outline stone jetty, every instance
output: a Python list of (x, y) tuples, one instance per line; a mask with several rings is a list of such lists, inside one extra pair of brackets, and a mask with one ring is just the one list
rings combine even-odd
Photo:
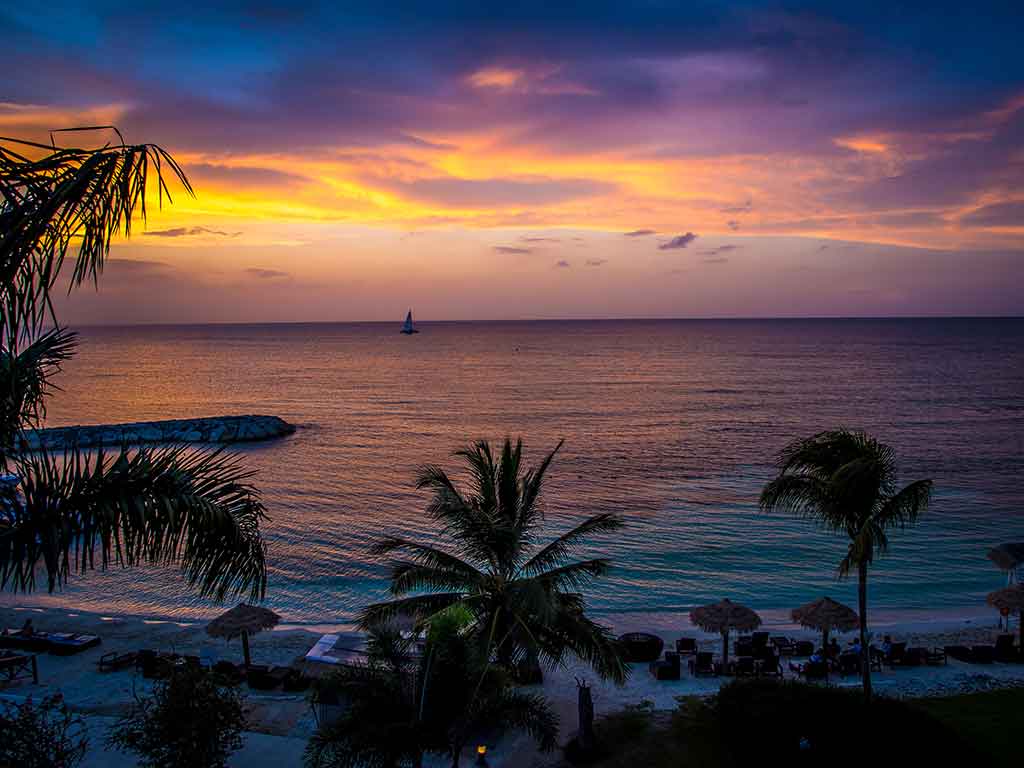
[(295, 426), (276, 416), (258, 415), (241, 415), (186, 419), (180, 419), (105, 425), (92, 425), (49, 428), (26, 434), (25, 443), (29, 450), (36, 450), (41, 446), (49, 450), (60, 450), (73, 445), (84, 448), (128, 444), (157, 443), (234, 443), (267, 440), (295, 433)]

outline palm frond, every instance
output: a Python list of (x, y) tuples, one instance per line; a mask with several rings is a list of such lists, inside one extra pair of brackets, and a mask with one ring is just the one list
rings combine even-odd
[(880, 523), (885, 527), (897, 527), (901, 528), (916, 523), (918, 516), (929, 507), (932, 495), (933, 485), (932, 480), (919, 480), (909, 484), (885, 501), (877, 514)]
[(625, 525), (623, 519), (614, 513), (602, 513), (589, 518), (548, 544), (527, 561), (521, 568), (521, 573), (525, 576), (532, 577), (565, 563), (578, 545), (585, 543), (591, 536), (618, 531)]
[(36, 428), (42, 425), (46, 413), (45, 398), (57, 389), (52, 378), (60, 372), (64, 362), (71, 358), (77, 345), (77, 334), (64, 328), (54, 328), (38, 337), (19, 351), (9, 348), (0, 349), (0, 452), (6, 461), (7, 449), (14, 445), (17, 434), (25, 428)]
[[(188, 194), (194, 194), (184, 171), (165, 150), (153, 144), (110, 144), (94, 149), (57, 148), (0, 136), (0, 326), (6, 346), (34, 335), (52, 313), (50, 294), (72, 249), (76, 250), (69, 288), (98, 277), (114, 236), (129, 236), (135, 212), (145, 221), (147, 185), (154, 175), (160, 205), (170, 193), (166, 180), (176, 177)], [(10, 145), (23, 147), (26, 154), (11, 150)]]
[(399, 618), (409, 618), (420, 624), (428, 622), (430, 618), (457, 604), (473, 605), (474, 600), (457, 593), (433, 593), (418, 595), (370, 605), (360, 613), (357, 622), (359, 628), (365, 630), (378, 625), (386, 625)]
[(559, 720), (550, 703), (541, 695), (520, 692), (501, 687), (498, 693), (482, 697), (477, 701), (469, 718), (470, 725), (479, 728), (493, 727), (496, 722), (506, 728), (522, 730), (531, 736), (543, 752), (550, 752), (556, 748), (559, 731)]
[(246, 593), (253, 599), (261, 599), (266, 589), (265, 550), (259, 530), (266, 513), (257, 491), (247, 482), (252, 473), (242, 468), (237, 457), (221, 452), (201, 452), (178, 446), (158, 449), (119, 450), (112, 460), (101, 450), (96, 456), (73, 448), (58, 456), (45, 451), (15, 455), (12, 467), (21, 480), (21, 493), (11, 491), (0, 507), (0, 586), (26, 591), (34, 589), (36, 564), (43, 563), (50, 592), (62, 586), (73, 574), (111, 565), (130, 566), (145, 562), (180, 565), (188, 581), (202, 595), (222, 601), (226, 596)]

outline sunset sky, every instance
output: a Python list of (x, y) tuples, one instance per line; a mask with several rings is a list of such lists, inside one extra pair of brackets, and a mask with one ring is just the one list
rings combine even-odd
[(1024, 61), (1019, 3), (591, 3), (344, 3), (237, 3), (209, 11), (178, 3), (24, 3), (0, 11), (9, 76), (0, 83), (0, 135), (44, 139), (49, 128), (115, 123), (131, 142), (159, 142), (181, 162), (197, 190), (195, 200), (181, 194), (128, 242), (116, 244), (98, 295), (90, 289), (61, 304), (62, 318), (71, 323), (219, 321), (400, 320), (410, 305), (421, 319), (572, 317), (658, 317), (1024, 314)]

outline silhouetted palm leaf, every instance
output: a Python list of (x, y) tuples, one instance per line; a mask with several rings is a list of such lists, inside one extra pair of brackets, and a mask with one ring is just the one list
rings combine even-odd
[(233, 457), (219, 453), (197, 452), (181, 447), (155, 449), (121, 450), (112, 459), (101, 450), (96, 455), (72, 449), (59, 456), (43, 451), (14, 456), (13, 469), (21, 479), (20, 491), (7, 487), (0, 509), (0, 586), (28, 592), (35, 587), (36, 566), (43, 566), (50, 591), (62, 586), (72, 574), (110, 565), (129, 566), (141, 563), (180, 564), (187, 579), (202, 594), (219, 600), (230, 594), (246, 593), (256, 600), (263, 596), (266, 584), (265, 551), (258, 531), (265, 512), (256, 490), (245, 481), (252, 475)]
[(430, 466), (421, 469), (416, 486), (433, 492), (426, 512), (443, 526), (442, 535), (450, 539), (457, 555), (437, 547), (393, 537), (385, 538), (373, 549), (377, 555), (392, 555), (390, 590), (398, 599), (369, 606), (360, 617), (364, 628), (402, 615), (426, 623), (439, 612), (459, 604), (473, 616), (470, 631), (479, 647), (490, 649), (501, 663), (509, 665), (529, 652), (557, 665), (569, 652), (590, 663), (599, 674), (621, 682), (627, 673), (608, 630), (584, 617), (581, 590), (606, 573), (611, 563), (602, 558), (573, 561), (573, 551), (593, 536), (618, 530), (623, 521), (612, 513), (593, 516), (536, 552), (533, 543), (543, 517), (541, 499), (544, 476), (561, 443), (534, 469), (523, 469), (521, 442), (506, 440), (496, 462), (490, 445), (483, 440), (455, 454), (466, 462), (473, 492), (462, 491), (440, 467)]
[[(897, 491), (895, 454), (891, 448), (860, 431), (831, 430), (794, 442), (781, 451), (778, 462), (779, 475), (765, 486), (760, 497), (760, 508), (765, 511), (786, 511), (819, 521), (827, 529), (845, 533), (849, 540), (848, 552), (839, 565), (839, 576), (844, 577), (857, 570), (862, 646), (867, 648), (867, 571), (874, 558), (888, 550), (889, 530), (913, 524), (930, 503), (932, 480), (919, 480)], [(864, 692), (870, 696), (870, 667), (863, 663)]]

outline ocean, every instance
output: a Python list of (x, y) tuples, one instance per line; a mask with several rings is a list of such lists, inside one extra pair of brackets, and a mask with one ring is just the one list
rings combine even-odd
[[(865, 429), (897, 449), (902, 481), (934, 479), (934, 503), (917, 527), (893, 534), (890, 551), (870, 572), (870, 604), (887, 614), (985, 613), (984, 595), (1006, 581), (985, 556), (993, 544), (1024, 539), (1024, 319), (924, 319), (918, 320), (642, 321), (423, 323), (418, 336), (399, 335), (399, 324), (235, 325), (85, 328), (79, 355), (67, 365), (48, 413), (49, 426), (252, 413), (279, 415), (300, 427), (291, 438), (235, 448), (253, 469), (271, 518), (264, 527), (270, 567), (267, 603), (291, 624), (345, 625), (364, 604), (386, 597), (385, 567), (367, 552), (377, 538), (390, 532), (435, 541), (436, 532), (412, 483), (418, 466), (428, 462), (458, 468), (450, 453), (478, 438), (522, 437), (530, 464), (564, 438), (565, 445), (549, 473), (546, 491), (547, 528), (552, 536), (589, 514), (613, 510), (625, 517), (628, 527), (581, 552), (613, 558), (614, 572), (588, 594), (591, 613), (619, 625), (670, 624), (691, 606), (726, 597), (775, 614), (825, 594), (855, 605), (855, 584), (835, 579), (845, 542), (801, 519), (759, 513), (756, 501), (778, 451), (791, 440), (838, 426)], [(149, 567), (77, 576), (61, 594), (1, 595), (0, 603), (190, 620), (211, 616), (218, 608), (188, 594), (177, 571)]]

